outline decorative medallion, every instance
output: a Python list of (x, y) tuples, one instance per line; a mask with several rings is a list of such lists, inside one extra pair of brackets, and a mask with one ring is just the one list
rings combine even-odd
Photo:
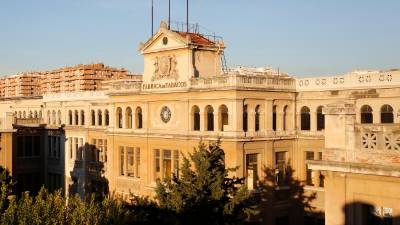
[(161, 110), (160, 116), (162, 121), (165, 123), (168, 123), (170, 121), (171, 117), (171, 113), (170, 109), (166, 106), (163, 106)]
[(173, 79), (178, 80), (177, 61), (175, 56), (163, 56), (159, 57), (155, 57), (155, 62), (154, 64), (155, 68), (154, 74), (152, 78), (152, 81), (160, 80), (165, 78), (168, 79)]

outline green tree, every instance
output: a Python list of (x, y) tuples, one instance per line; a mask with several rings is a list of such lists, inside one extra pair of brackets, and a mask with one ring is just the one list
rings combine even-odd
[(207, 145), (201, 142), (191, 155), (190, 153), (188, 158), (184, 156), (180, 179), (174, 176), (171, 180), (157, 181), (156, 198), (162, 208), (173, 211), (177, 214), (177, 224), (240, 224), (244, 222), (246, 213), (248, 208), (244, 203), (249, 197), (246, 189), (243, 183), (243, 178), (229, 177), (229, 172), (237, 169), (227, 169), (225, 163), (225, 155), (223, 150), (220, 145), (220, 141)]
[(4, 213), (4, 212), (8, 206), (9, 201), (8, 199), (12, 194), (16, 183), (12, 178), (8, 170), (0, 166), (0, 213)]

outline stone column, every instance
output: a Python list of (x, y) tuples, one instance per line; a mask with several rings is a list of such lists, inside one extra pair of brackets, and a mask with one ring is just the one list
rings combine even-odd
[(273, 100), (266, 99), (268, 100), (265, 101), (264, 110), (264, 127), (266, 132), (272, 131), (273, 129)]
[(279, 107), (277, 107), (276, 118), (276, 130), (278, 131), (282, 131), (283, 129), (283, 111), (282, 111), (283, 109)]
[(315, 187), (319, 187), (320, 185), (320, 171), (318, 170), (312, 170), (312, 183), (313, 183)]
[(99, 124), (98, 111), (96, 110), (94, 110), (95, 122), (95, 126), (99, 126)]
[(295, 114), (296, 116), (296, 120), (294, 124), (297, 131), (298, 129), (300, 132), (301, 128), (301, 113), (299, 112), (294, 112), (297, 114)]
[(253, 133), (255, 132), (255, 114), (253, 105), (248, 105), (248, 132)]
[(317, 131), (317, 113), (314, 111), (310, 111), (310, 131), (315, 132)]
[(381, 123), (381, 115), (379, 110), (377, 109), (376, 108), (373, 112), (373, 123), (376, 124)]
[(241, 99), (236, 99), (232, 104), (232, 112), (229, 116), (229, 122), (231, 129), (231, 131), (236, 132), (243, 132), (243, 100)]
[(331, 194), (325, 195), (325, 219), (326, 225), (341, 225), (346, 224), (345, 217), (345, 212), (344, 208), (346, 204), (346, 174), (334, 172), (330, 171), (331, 172), (327, 172), (327, 177), (325, 185), (325, 193), (333, 193)]
[(222, 128), (222, 123), (221, 123), (220, 123), (219, 119), (220, 121), (220, 116), (218, 110), (214, 110), (213, 117), (214, 115), (214, 131), (220, 131), (223, 129), (220, 129), (219, 125), (221, 124), (221, 126)]
[(200, 131), (203, 132), (207, 130), (206, 123), (207, 125), (207, 113), (203, 110), (205, 109), (200, 109)]

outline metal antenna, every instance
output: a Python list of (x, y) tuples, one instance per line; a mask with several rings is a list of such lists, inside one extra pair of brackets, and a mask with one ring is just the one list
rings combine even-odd
[(186, 11), (187, 9), (187, 16), (186, 21), (187, 25), (186, 23), (187, 27), (186, 28), (187, 32), (189, 32), (189, 0), (187, 0), (186, 4), (187, 3), (186, 5), (187, 7)]
[(154, 7), (153, 0), (151, 0), (151, 34), (153, 37), (154, 33)]
[(171, 0), (169, 0), (168, 3), (168, 30), (170, 30), (171, 24)]

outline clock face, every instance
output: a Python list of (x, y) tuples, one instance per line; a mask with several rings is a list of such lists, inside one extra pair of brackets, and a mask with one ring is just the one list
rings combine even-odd
[(166, 106), (165, 106), (163, 107), (162, 107), (160, 115), (161, 119), (164, 123), (168, 123), (170, 121), (171, 117), (171, 113), (170, 109)]

